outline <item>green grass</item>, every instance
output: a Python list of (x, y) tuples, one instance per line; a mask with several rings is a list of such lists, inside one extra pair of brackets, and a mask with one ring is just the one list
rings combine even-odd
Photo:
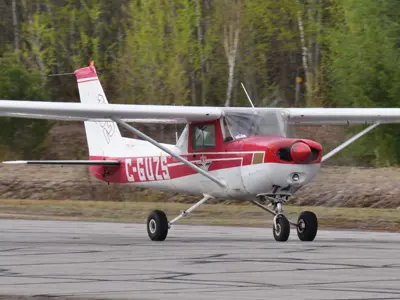
[[(164, 210), (170, 219), (179, 214), (181, 210), (187, 209), (191, 204), (174, 203), (168, 202), (161, 203), (141, 202), (72, 201), (40, 200), (0, 200), (0, 217), (12, 219), (44, 219), (117, 222), (133, 222), (144, 223), (150, 211), (156, 209)], [(308, 210), (314, 211), (318, 215), (320, 227), (353, 228), (373, 230), (379, 230), (400, 231), (400, 210), (392, 209), (357, 208), (300, 207), (290, 206), (285, 206), (285, 212), (288, 217), (295, 221), (301, 211)], [(270, 226), (272, 218), (270, 214), (251, 204), (204, 204), (198, 208), (190, 215), (180, 220), (179, 224), (195, 224), (263, 227)]]

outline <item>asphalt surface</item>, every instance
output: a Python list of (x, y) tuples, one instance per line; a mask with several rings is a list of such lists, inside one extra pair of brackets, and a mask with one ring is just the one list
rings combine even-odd
[(316, 241), (310, 243), (300, 242), (292, 229), (290, 241), (280, 244), (273, 240), (271, 229), (195, 226), (174, 226), (165, 242), (152, 242), (148, 240), (145, 225), (51, 221), (0, 220), (0, 295), (0, 299), (9, 299), (9, 295), (32, 296), (39, 299), (75, 297), (81, 299), (99, 298), (120, 299), (341, 299), (400, 299), (400, 234), (345, 231), (319, 231)]

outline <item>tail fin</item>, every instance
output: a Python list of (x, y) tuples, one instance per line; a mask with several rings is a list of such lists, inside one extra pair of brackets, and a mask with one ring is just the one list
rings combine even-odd
[[(84, 122), (90, 157), (109, 156), (115, 156), (117, 149), (121, 148), (123, 141), (121, 134), (117, 125), (115, 122), (98, 122), (86, 121)], [(75, 71), (77, 79), (81, 103), (95, 105), (108, 103), (106, 96), (98, 78), (96, 70), (92, 62), (89, 67), (82, 68)]]

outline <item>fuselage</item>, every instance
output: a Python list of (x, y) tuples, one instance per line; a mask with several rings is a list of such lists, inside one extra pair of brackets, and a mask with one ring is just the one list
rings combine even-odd
[(104, 159), (121, 160), (121, 165), (117, 167), (95, 166), (90, 167), (91, 173), (101, 180), (113, 183), (125, 183), (140, 187), (197, 195), (206, 193), (217, 198), (222, 198), (244, 200), (253, 200), (256, 195), (264, 193), (281, 192), (293, 193), (300, 187), (310, 182), (315, 176), (319, 168), (322, 155), (322, 145), (310, 140), (298, 139), (292, 139), (276, 136), (253, 136), (236, 139), (223, 143), (216, 148), (198, 151), (188, 148), (186, 152), (174, 145), (167, 145), (168, 148), (226, 183), (227, 188), (222, 188), (193, 169), (157, 148), (146, 142), (135, 146), (132, 150), (132, 155), (123, 155), (115, 157), (107, 157), (91, 156), (91, 159)]

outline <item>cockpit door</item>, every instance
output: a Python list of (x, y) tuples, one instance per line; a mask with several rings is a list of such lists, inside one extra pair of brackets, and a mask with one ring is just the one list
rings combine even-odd
[[(241, 155), (241, 141), (235, 140), (228, 138), (224, 132), (222, 120), (216, 120), (212, 122), (200, 123), (194, 123), (189, 126), (189, 142), (188, 147), (191, 159), (194, 163), (204, 170), (212, 173), (216, 177), (227, 183), (227, 192), (230, 196), (234, 197), (244, 191), (241, 173), (242, 164), (243, 160)], [(206, 192), (211, 192), (206, 189), (210, 189), (215, 192), (222, 190), (207, 178), (202, 178), (199, 183)]]

